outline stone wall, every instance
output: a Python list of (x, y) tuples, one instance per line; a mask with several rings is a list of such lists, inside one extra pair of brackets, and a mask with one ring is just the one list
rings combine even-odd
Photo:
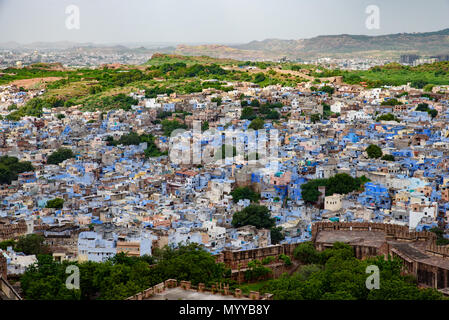
[(193, 286), (190, 281), (178, 281), (174, 279), (169, 279), (165, 281), (150, 288), (149, 288), (142, 292), (136, 294), (126, 299), (127, 300), (143, 300), (151, 298), (155, 294), (164, 292), (167, 289), (180, 287), (184, 290), (191, 290), (197, 292), (213, 294), (219, 294), (225, 296), (233, 296), (238, 299), (243, 298), (248, 298), (252, 300), (271, 300), (273, 296), (272, 294), (268, 294), (260, 295), (260, 292), (251, 291), (249, 295), (244, 295), (240, 289), (235, 289), (233, 293), (229, 288), (229, 285), (223, 284), (215, 284), (210, 287), (212, 288), (207, 288), (204, 283), (199, 283), (198, 286)]
[(377, 231), (386, 233), (387, 239), (391, 239), (405, 241), (427, 241), (434, 242), (436, 239), (436, 235), (431, 232), (419, 232), (409, 231), (409, 227), (392, 224), (361, 222), (353, 222), (349, 223), (341, 222), (317, 222), (312, 225), (312, 241), (315, 242), (317, 234), (321, 231), (343, 230), (348, 231), (352, 230), (357, 231)]
[(7, 279), (7, 262), (5, 257), (1, 254), (0, 255), (0, 277), (4, 278), (2, 279)]
[(19, 238), (17, 237), (24, 235), (25, 235), (27, 231), (27, 227), (25, 221), (19, 221), (21, 222), (11, 224), (9, 221), (3, 222), (5, 221), (0, 221), (0, 241)]
[(216, 261), (224, 263), (228, 267), (234, 270), (241, 268), (246, 268), (249, 262), (253, 260), (261, 260), (267, 257), (278, 257), (281, 253), (292, 257), (294, 250), (299, 244), (283, 244), (281, 245), (275, 245), (267, 247), (260, 248), (248, 250), (234, 251), (226, 250), (216, 256)]

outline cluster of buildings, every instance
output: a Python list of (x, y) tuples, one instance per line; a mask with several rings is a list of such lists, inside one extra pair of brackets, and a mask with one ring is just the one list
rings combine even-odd
[[(191, 243), (197, 243), (213, 254), (229, 251), (247, 250), (272, 246), (271, 231), (248, 226), (234, 228), (231, 223), (234, 214), (251, 204), (247, 198), (234, 203), (231, 193), (236, 187), (250, 187), (261, 195), (260, 204), (266, 206), (285, 236), (280, 244), (291, 244), (311, 240), (312, 224), (322, 221), (357, 222), (373, 222), (406, 226), (409, 230), (424, 231), (445, 223), (448, 219), (449, 183), (449, 153), (446, 146), (449, 141), (449, 95), (438, 93), (423, 96), (423, 92), (406, 86), (375, 89), (333, 83), (336, 92), (332, 95), (309, 90), (313, 83), (304, 83), (294, 87), (270, 86), (263, 88), (250, 83), (231, 83), (234, 90), (225, 93), (210, 90), (188, 95), (162, 95), (149, 99), (143, 90), (130, 95), (139, 101), (130, 111), (119, 110), (86, 112), (78, 106), (45, 110), (42, 118), (24, 117), (19, 122), (0, 120), (0, 155), (16, 156), (20, 161), (30, 161), (36, 170), (22, 173), (9, 185), (0, 185), (0, 241), (34, 233), (42, 235), (57, 260), (102, 261), (121, 252), (134, 256), (151, 255), (154, 249)], [(240, 120), (242, 112), (242, 93), (248, 103), (257, 98), (261, 104), (277, 104), (280, 120), (266, 120), (256, 139), (258, 144), (267, 144), (260, 132), (277, 132), (276, 154), (267, 155), (268, 161), (248, 161), (242, 156), (203, 163), (182, 163), (170, 156), (179, 146), (163, 134), (160, 114), (165, 111), (166, 119), (182, 122), (189, 128), (180, 136), (195, 139), (195, 123), (207, 121), (214, 134), (200, 133), (198, 152), (204, 154), (222, 148), (225, 136), (232, 136), (247, 152), (252, 148), (247, 136), (250, 120)], [(306, 204), (302, 199), (301, 186), (309, 180), (333, 178), (338, 172), (369, 179), (362, 190), (346, 194), (326, 194), (325, 188), (320, 188), (320, 200), (314, 205)], [(144, 152), (149, 144), (109, 146), (107, 140), (109, 136), (116, 140), (131, 132), (154, 135), (156, 147), (170, 154), (147, 159)], [(22, 105), (29, 95), (12, 86), (0, 88), (2, 113), (7, 113), (11, 104)], [(19, 273), (33, 260), (9, 249), (2, 252), (8, 262), (8, 271)], [(75, 156), (57, 165), (47, 163), (48, 156), (60, 147), (71, 149)], [(384, 154), (394, 156), (394, 161), (369, 158), (365, 150), (371, 144), (379, 146)], [(433, 120), (428, 113), (415, 110), (423, 102), (439, 113)], [(47, 201), (62, 198), (64, 202), (62, 209), (46, 208)], [(394, 114), (400, 121), (376, 121), (383, 114)], [(396, 98), (402, 105), (390, 106), (384, 102)], [(320, 114), (321, 120), (314, 123), (312, 115)]]

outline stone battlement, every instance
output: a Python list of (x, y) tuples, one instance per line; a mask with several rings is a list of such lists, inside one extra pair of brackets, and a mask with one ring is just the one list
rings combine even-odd
[(408, 227), (399, 225), (378, 223), (360, 222), (318, 222), (312, 225), (312, 241), (315, 242), (318, 231), (331, 231), (335, 230), (356, 231), (363, 231), (384, 232), (387, 238), (396, 240), (409, 241), (427, 241), (434, 242), (436, 239), (436, 235), (431, 232), (423, 232), (409, 231)]
[(430, 254), (444, 258), (449, 258), (449, 247), (445, 246), (439, 246), (435, 244), (432, 243), (432, 244), (427, 245), (425, 251)]
[(200, 293), (207, 294), (215, 295), (219, 294), (223, 296), (231, 296), (237, 299), (264, 300), (271, 300), (273, 295), (271, 294), (265, 294), (261, 296), (259, 292), (251, 291), (249, 295), (244, 295), (240, 289), (235, 289), (233, 293), (229, 288), (229, 285), (218, 283), (211, 286), (211, 288), (207, 288), (204, 283), (199, 283), (198, 286), (193, 286), (190, 281), (178, 281), (174, 279), (169, 279), (165, 281), (132, 296), (125, 300), (145, 300), (150, 299), (156, 294), (162, 293), (168, 289), (179, 288), (188, 291), (192, 291)]

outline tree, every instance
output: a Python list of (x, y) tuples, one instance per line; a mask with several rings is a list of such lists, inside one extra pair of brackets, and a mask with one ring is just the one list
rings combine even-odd
[(330, 96), (334, 94), (333, 93), (335, 92), (335, 89), (333, 87), (329, 86), (324, 86), (320, 88), (321, 91), (326, 93)]
[(264, 128), (264, 120), (261, 118), (255, 118), (250, 124), (248, 127), (248, 129), (259, 130)]
[(246, 119), (247, 120), (252, 120), (256, 118), (256, 113), (255, 113), (253, 108), (251, 107), (245, 107), (242, 111), (240, 119), (242, 120)]
[(426, 92), (432, 92), (432, 89), (436, 86), (432, 84), (428, 84), (424, 86), (423, 91)]
[(271, 243), (273, 244), (277, 244), (281, 242), (281, 241), (285, 239), (285, 237), (282, 231), (283, 231), (282, 227), (272, 227), (270, 230)]
[(416, 111), (427, 112), (429, 109), (429, 104), (425, 103), (420, 103), (419, 105), (418, 103), (418, 107), (417, 105)]
[(55, 199), (47, 201), (46, 206), (46, 208), (62, 209), (63, 208), (64, 200), (60, 198), (55, 198)]
[[(434, 289), (418, 289), (415, 280), (401, 274), (402, 268), (401, 261), (390, 257), (386, 260), (383, 256), (361, 260), (355, 259), (353, 248), (346, 244), (336, 242), (332, 247), (318, 253), (311, 243), (302, 243), (295, 250), (295, 257), (308, 264), (300, 267), (298, 272), (290, 276), (286, 274), (278, 279), (268, 281), (260, 290), (261, 293), (271, 292), (276, 300), (296, 300), (300, 299), (313, 300), (337, 299), (342, 300), (352, 299), (361, 300), (390, 300), (394, 299), (407, 300), (437, 300), (442, 299), (443, 295)], [(367, 275), (366, 268), (371, 265), (378, 265), (380, 272), (380, 289), (374, 290), (367, 289), (366, 284)]]
[(26, 172), (34, 171), (34, 168), (29, 161), (19, 161), (18, 158), (5, 155), (0, 157), (0, 184), (9, 184), (13, 181), (18, 179), (18, 174)]
[(312, 264), (319, 263), (320, 259), (318, 251), (315, 248), (311, 242), (305, 242), (300, 244), (295, 248), (294, 253), (294, 257), (300, 261), (305, 264)]
[(271, 217), (270, 213), (267, 207), (254, 204), (251, 204), (243, 209), (242, 211), (235, 213), (231, 222), (234, 227), (238, 228), (243, 226), (250, 225), (254, 226), (258, 229), (270, 229), (275, 226), (275, 219)]
[(280, 254), (278, 258), (280, 260), (284, 262), (285, 266), (289, 266), (292, 265), (292, 261), (291, 261), (290, 257), (284, 254)]
[(260, 106), (260, 103), (258, 99), (255, 99), (251, 100), (250, 106), (257, 108), (261, 107)]
[(59, 148), (59, 149), (51, 154), (47, 159), (47, 164), (54, 164), (56, 165), (70, 158), (74, 158), (75, 157), (72, 151), (72, 150), (65, 148)]
[(339, 194), (347, 194), (353, 191), (358, 190), (369, 180), (364, 176), (358, 178), (354, 178), (347, 174), (343, 173), (344, 174), (338, 174), (328, 179), (317, 179), (311, 180), (306, 183), (301, 185), (301, 193), (303, 200), (307, 203), (314, 203), (319, 200), (320, 192), (318, 191), (318, 187), (322, 186), (326, 187), (326, 197), (336, 193)]
[(50, 250), (48, 246), (44, 244), (44, 236), (35, 234), (30, 234), (25, 236), (20, 237), (16, 244), (14, 249), (18, 252), (22, 252), (27, 255), (32, 255), (49, 254)]
[(433, 119), (438, 115), (438, 111), (434, 109), (430, 109), (428, 112), (432, 119)]
[(379, 146), (371, 144), (365, 151), (367, 152), (369, 158), (381, 158), (383, 153), (382, 152), (381, 148)]
[(163, 120), (161, 123), (163, 128), (163, 132), (164, 136), (169, 137), (171, 136), (172, 132), (178, 129), (187, 129), (187, 127), (186, 125), (181, 123), (176, 120), (171, 120), (173, 121), (167, 120)]
[(261, 280), (259, 279), (264, 278), (266, 277), (273, 272), (270, 268), (263, 266), (262, 262), (258, 260), (253, 260), (249, 262), (248, 263), (248, 269), (245, 273), (245, 279), (248, 281)]
[(393, 121), (400, 122), (400, 121), (397, 117), (390, 113), (382, 115), (378, 117), (377, 117), (376, 121)]
[(248, 199), (252, 202), (258, 202), (260, 199), (260, 194), (255, 192), (248, 187), (236, 187), (231, 193), (234, 203), (236, 203), (243, 199)]
[(431, 229), (428, 231), (435, 233), (437, 237), (436, 244), (439, 245), (448, 245), (449, 243), (449, 239), (445, 238), (444, 235), (444, 229), (436, 227)]
[(395, 157), (392, 155), (383, 155), (381, 159), (385, 161), (395, 161)]
[(384, 106), (391, 106), (402, 105), (403, 103), (394, 98), (395, 99), (390, 99), (382, 102), (381, 105)]
[(215, 97), (211, 99), (211, 102), (216, 102), (218, 107), (219, 106), (222, 104), (222, 98), (220, 97)]
[(265, 119), (273, 120), (277, 120), (280, 119), (280, 113), (275, 110), (273, 110), (269, 112), (265, 117)]
[(258, 83), (263, 82), (266, 78), (264, 74), (265, 73), (257, 73), (256, 75), (255, 73), (254, 79), (254, 83)]
[(312, 123), (314, 123), (315, 125), (315, 123), (320, 121), (321, 119), (321, 115), (319, 114), (312, 114), (310, 118)]
[(201, 128), (201, 129), (203, 132), (209, 130), (209, 123), (210, 122), (206, 121), (202, 123)]

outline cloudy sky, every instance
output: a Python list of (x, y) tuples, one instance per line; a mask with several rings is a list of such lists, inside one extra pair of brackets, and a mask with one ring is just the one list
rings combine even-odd
[[(199, 43), (241, 43), (269, 38), (292, 39), (308, 38), (319, 35), (348, 33), (372, 35), (407, 32), (423, 32), (441, 30), (449, 27), (449, 0), (250, 0), (8, 0), (0, 0), (0, 42), (15, 41), (21, 43), (28, 43), (38, 41), (66, 41), (108, 43), (150, 42)], [(368, 5), (377, 5), (380, 10), (380, 28), (372, 30), (366, 28), (365, 23), (368, 16), (365, 12)], [(67, 29), (66, 24), (67, 17), (66, 8), (70, 5), (76, 5), (79, 9), (79, 29)]]

